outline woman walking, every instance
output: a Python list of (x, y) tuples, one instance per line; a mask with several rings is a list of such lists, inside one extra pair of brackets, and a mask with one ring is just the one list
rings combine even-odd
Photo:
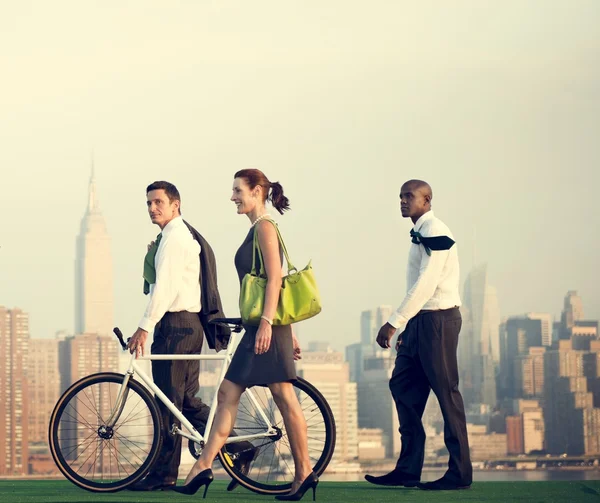
[(206, 486), (204, 497), (213, 477), (210, 466), (233, 429), (241, 395), (248, 386), (268, 386), (275, 402), (281, 413), (288, 436), (295, 467), (295, 474), (290, 493), (275, 497), (279, 500), (299, 501), (307, 491), (312, 488), (314, 500), (318, 479), (312, 471), (308, 453), (307, 425), (292, 384), (296, 377), (294, 360), (301, 352), (290, 325), (273, 326), (273, 318), (276, 312), (282, 281), (282, 252), (274, 222), (269, 217), (266, 208), (267, 201), (281, 214), (290, 208), (282, 187), (278, 182), (271, 183), (261, 170), (246, 169), (235, 173), (231, 199), (236, 205), (238, 214), (247, 216), (251, 223), (250, 230), (235, 257), (235, 265), (241, 282), (244, 276), (251, 271), (255, 232), (263, 258), (267, 281), (263, 313), (258, 326), (244, 325), (245, 333), (233, 357), (231, 364), (219, 389), (216, 416), (206, 445), (186, 479), (184, 486), (174, 488), (178, 493), (193, 494), (202, 486)]

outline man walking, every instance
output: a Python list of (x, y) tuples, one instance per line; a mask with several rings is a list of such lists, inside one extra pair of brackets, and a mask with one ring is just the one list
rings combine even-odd
[[(396, 345), (397, 355), (389, 386), (396, 405), (400, 425), (401, 451), (395, 469), (388, 474), (378, 477), (366, 475), (365, 479), (375, 485), (417, 487), (427, 490), (468, 489), (472, 482), (472, 467), (470, 459), (463, 400), (458, 388), (457, 344), (461, 325), (459, 286), (459, 267), (457, 251), (450, 229), (431, 211), (432, 189), (425, 181), (411, 179), (402, 186), (400, 196), (402, 217), (411, 219), (414, 225), (410, 233), (412, 243), (409, 255), (407, 278), (407, 293), (401, 305), (379, 331), (376, 342), (383, 348), (389, 348), (391, 339), (396, 331), (401, 331)], [(424, 457), (426, 435), (422, 423), (422, 417), (431, 389), (437, 396), (444, 420), (444, 440), (449, 453), (448, 469), (442, 478), (432, 482), (420, 483)]]
[[(151, 354), (200, 354), (203, 342), (203, 331), (209, 337), (209, 346), (218, 348), (220, 334), (207, 322), (213, 317), (224, 317), (216, 280), (216, 266), (212, 250), (203, 237), (180, 216), (181, 198), (175, 185), (164, 181), (151, 183), (147, 188), (147, 207), (152, 222), (160, 227), (161, 231), (156, 240), (149, 247), (144, 263), (144, 293), (149, 295), (148, 306), (135, 332), (128, 342), (129, 351), (144, 356), (144, 347), (149, 331), (154, 330)], [(199, 389), (199, 376), (200, 362), (196, 360), (152, 360), (152, 371), (154, 382), (181, 411), (200, 433), (204, 432), (210, 409), (196, 394)], [(171, 412), (159, 401), (163, 426), (161, 451), (149, 474), (142, 480), (132, 486), (133, 490), (148, 491), (172, 488), (176, 483), (181, 455), (181, 435), (171, 435), (171, 426), (177, 422)], [(243, 463), (254, 455), (254, 448), (248, 441), (234, 444), (244, 454), (235, 456), (236, 462)]]

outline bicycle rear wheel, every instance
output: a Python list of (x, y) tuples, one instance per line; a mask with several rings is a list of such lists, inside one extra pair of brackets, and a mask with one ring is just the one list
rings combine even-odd
[(49, 447), (55, 462), (66, 478), (79, 487), (94, 492), (112, 492), (120, 490), (139, 480), (148, 472), (159, 452), (161, 441), (161, 419), (155, 399), (145, 387), (131, 378), (128, 382), (124, 406), (115, 424), (111, 428), (107, 423), (116, 405), (118, 395), (124, 378), (123, 374), (111, 373), (101, 373), (88, 376), (75, 383), (61, 396), (52, 413), (49, 428)]
[[(294, 476), (294, 463), (291, 453), (290, 444), (281, 415), (267, 387), (251, 387), (252, 392), (270, 421), (278, 430), (278, 436), (257, 439), (251, 442), (256, 450), (254, 459), (246, 461), (247, 473), (243, 473), (239, 463), (233, 463), (240, 458), (248, 457), (248, 453), (243, 451), (231, 455), (228, 451), (236, 452), (235, 443), (226, 445), (219, 453), (219, 460), (228, 474), (242, 486), (256, 493), (275, 495), (289, 492)], [(323, 473), (332, 457), (336, 439), (336, 428), (332, 412), (324, 397), (313, 385), (301, 378), (297, 378), (293, 385), (307, 423), (309, 456), (314, 472), (317, 476)], [(244, 392), (241, 399), (234, 429), (238, 435), (249, 435), (264, 432), (266, 427), (255, 406)]]

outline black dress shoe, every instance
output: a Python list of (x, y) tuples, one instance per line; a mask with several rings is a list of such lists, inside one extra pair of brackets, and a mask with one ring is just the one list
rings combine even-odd
[(372, 484), (386, 486), (395, 486), (414, 487), (418, 485), (420, 478), (418, 477), (399, 470), (394, 470), (391, 472), (382, 476), (365, 475), (365, 479)]
[(420, 483), (418, 485), (419, 489), (428, 490), (463, 490), (470, 489), (470, 484), (459, 483), (443, 478), (430, 482)]
[(176, 486), (176, 481), (169, 481), (152, 475), (148, 475), (147, 477), (127, 488), (128, 489), (134, 491), (148, 491), (165, 490), (169, 490)]
[[(234, 465), (243, 475), (247, 475), (249, 471), (251, 463), (255, 460), (258, 455), (259, 449), (254, 447), (252, 450), (240, 453), (239, 457), (235, 462), (234, 460)], [(227, 487), (227, 491), (232, 491), (238, 487), (239, 483), (236, 479), (232, 479)]]

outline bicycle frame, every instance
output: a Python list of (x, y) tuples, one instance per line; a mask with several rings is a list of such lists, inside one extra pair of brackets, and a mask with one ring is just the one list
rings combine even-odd
[[(156, 398), (162, 402), (189, 432), (189, 434), (172, 424), (171, 433), (180, 435), (203, 446), (205, 438), (209, 437), (216, 410), (217, 398), (219, 387), (224, 378), (233, 356), (237, 335), (233, 331), (225, 354), (208, 355), (156, 354), (136, 358), (134, 353), (131, 356), (128, 367), (116, 401), (115, 407), (106, 424), (111, 427), (116, 423), (124, 407), (128, 391), (127, 384), (130, 378), (136, 374), (145, 383), (147, 387), (155, 393)], [(200, 434), (182, 413), (157, 386), (150, 377), (138, 366), (137, 361), (146, 361), (148, 360), (198, 360), (203, 361), (210, 360), (223, 361), (218, 382), (210, 408), (209, 416), (204, 435)], [(254, 435), (231, 436), (226, 440), (226, 444), (275, 436), (277, 432), (251, 390), (246, 388), (245, 392), (260, 416), (265, 426), (265, 431)]]

